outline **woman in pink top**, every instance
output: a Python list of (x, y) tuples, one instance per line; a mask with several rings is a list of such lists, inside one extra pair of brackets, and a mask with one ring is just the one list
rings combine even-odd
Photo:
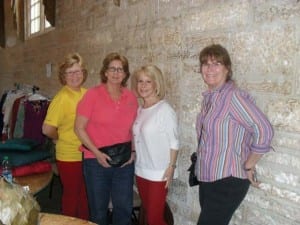
[(131, 218), (133, 199), (134, 153), (132, 152), (129, 160), (120, 167), (112, 167), (109, 163), (111, 159), (108, 155), (98, 150), (99, 148), (112, 145), (131, 141), (132, 137), (132, 126), (135, 119), (138, 105), (136, 97), (130, 90), (126, 88), (126, 83), (130, 75), (128, 61), (125, 57), (115, 53), (110, 53), (105, 57), (100, 73), (102, 84), (88, 90), (78, 105), (75, 123), (75, 131), (79, 138), (83, 144), (81, 148), (84, 154), (84, 159), (83, 164), (87, 190), (91, 221), (103, 225), (108, 225), (107, 211), (109, 202), (111, 197), (113, 208), (113, 225), (131, 225)]

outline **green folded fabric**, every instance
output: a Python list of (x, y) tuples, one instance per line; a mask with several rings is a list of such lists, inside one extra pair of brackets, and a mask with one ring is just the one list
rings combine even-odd
[(11, 150), (18, 151), (30, 151), (36, 148), (40, 143), (38, 141), (31, 139), (20, 138), (16, 139), (9, 139), (4, 142), (5, 143), (0, 143), (0, 151), (7, 151)]
[(21, 166), (25, 165), (42, 160), (51, 158), (52, 155), (49, 149), (45, 149), (42, 147), (38, 147), (34, 150), (30, 151), (11, 151), (13, 150), (5, 151), (0, 151), (0, 160), (2, 161), (5, 156), (7, 156), (8, 157), (10, 162), (13, 167), (17, 166)]

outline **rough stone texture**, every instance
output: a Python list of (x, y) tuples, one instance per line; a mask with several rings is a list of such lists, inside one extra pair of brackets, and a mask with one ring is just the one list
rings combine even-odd
[[(21, 42), (17, 37), (13, 25), (9, 2), (5, 0), (5, 9), (6, 49), (0, 48), (0, 92), (12, 88), (15, 82), (38, 85), (44, 93), (53, 96), (60, 87), (57, 77), (57, 65), (66, 53), (75, 51), (80, 53), (85, 59), (89, 72), (86, 88), (99, 83), (99, 70), (104, 56), (111, 51), (117, 51), (128, 56), (131, 71), (144, 64), (154, 63), (162, 69), (167, 79), (167, 98), (177, 111), (180, 125), (181, 150), (178, 162), (179, 178), (175, 180), (169, 192), (168, 201), (172, 209), (176, 225), (191, 225), (196, 223), (200, 211), (197, 187), (190, 188), (187, 184), (189, 157), (196, 147), (195, 120), (200, 108), (201, 93), (206, 88), (199, 73), (198, 55), (201, 48), (211, 43), (220, 43), (228, 48), (232, 58), (234, 77), (239, 85), (250, 92), (255, 98), (259, 106), (267, 115), (274, 126), (275, 134), (273, 145), (275, 151), (265, 155), (259, 163), (257, 168), (259, 179), (262, 183), (259, 189), (251, 188), (245, 200), (234, 215), (230, 225), (293, 225), (300, 224), (300, 104), (300, 25), (300, 0), (255, 0), (251, 1), (187, 0), (121, 0), (119, 8), (112, 1), (98, 0), (66, 0), (57, 2), (56, 26), (53, 30), (43, 35)], [(54, 66), (52, 76), (48, 79), (45, 74), (45, 64), (51, 62)]]

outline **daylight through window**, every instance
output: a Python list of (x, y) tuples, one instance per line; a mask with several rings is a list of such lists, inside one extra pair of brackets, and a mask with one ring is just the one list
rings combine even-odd
[(27, 0), (27, 16), (28, 20), (27, 27), (27, 37), (30, 37), (39, 34), (44, 33), (47, 29), (51, 28), (51, 24), (48, 22), (46, 17), (44, 13), (44, 6), (42, 0)]

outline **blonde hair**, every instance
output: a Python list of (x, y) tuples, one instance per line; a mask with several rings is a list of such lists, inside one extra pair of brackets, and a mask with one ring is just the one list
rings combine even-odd
[(64, 85), (66, 84), (65, 75), (66, 70), (71, 67), (76, 63), (81, 67), (83, 75), (83, 79), (82, 84), (86, 81), (88, 74), (88, 73), (84, 65), (82, 57), (77, 53), (72, 53), (74, 54), (69, 54), (65, 57), (64, 61), (60, 64), (59, 69), (58, 77), (61, 84)]
[(153, 65), (146, 65), (141, 67), (134, 72), (134, 74), (132, 82), (132, 86), (137, 93), (137, 82), (139, 78), (139, 76), (143, 73), (151, 79), (155, 83), (156, 87), (156, 94), (160, 100), (164, 98), (166, 93), (166, 90), (164, 77), (162, 72), (157, 66)]

